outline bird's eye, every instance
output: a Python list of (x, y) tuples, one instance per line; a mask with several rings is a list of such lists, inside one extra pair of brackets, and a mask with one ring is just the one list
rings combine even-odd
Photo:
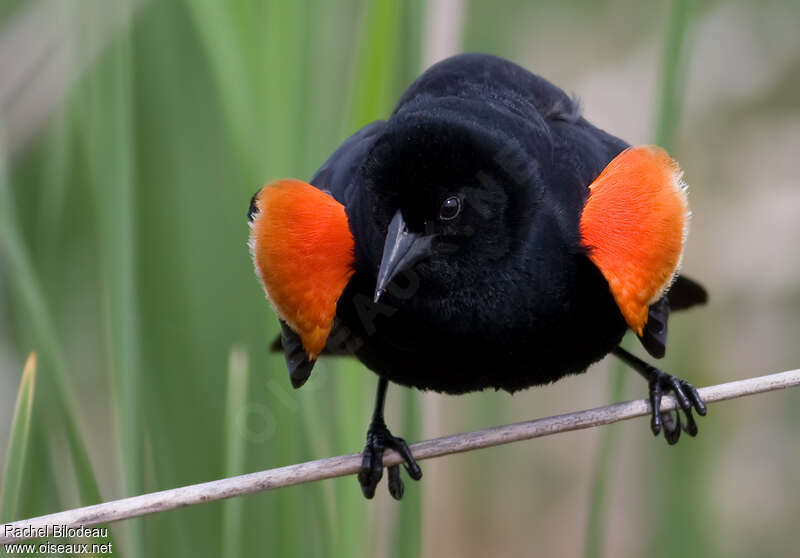
[(460, 214), (462, 207), (462, 203), (460, 198), (456, 196), (451, 196), (444, 200), (440, 208), (439, 215), (439, 219), (445, 221), (454, 219)]

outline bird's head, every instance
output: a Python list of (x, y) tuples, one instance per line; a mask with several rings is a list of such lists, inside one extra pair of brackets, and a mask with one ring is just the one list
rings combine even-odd
[(418, 285), (417, 298), (440, 300), (458, 290), (461, 285), (479, 283), (484, 274), (496, 275), (502, 261), (510, 255), (535, 207), (530, 202), (537, 189), (523, 187), (523, 182), (536, 181), (537, 163), (532, 157), (525, 157), (526, 169), (509, 163), (515, 153), (523, 153), (523, 147), (510, 141), (501, 133), (482, 124), (438, 112), (434, 117), (408, 117), (392, 121), (367, 158), (359, 178), (364, 201), (354, 211), (351, 221), (356, 239), (356, 258), (367, 270), (377, 270), (375, 300), (390, 292), (393, 280), (406, 285), (409, 279), (400, 279), (402, 275), (414, 274), (413, 283)]

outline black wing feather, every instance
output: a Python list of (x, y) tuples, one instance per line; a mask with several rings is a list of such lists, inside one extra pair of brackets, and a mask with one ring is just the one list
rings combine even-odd
[(675, 311), (688, 309), (696, 305), (706, 304), (708, 300), (708, 294), (705, 288), (697, 282), (682, 275), (679, 275), (669, 290), (668, 295), (670, 308)]
[(705, 304), (708, 299), (708, 294), (704, 287), (695, 281), (679, 274), (667, 293), (649, 308), (648, 320), (640, 340), (642, 344), (649, 354), (656, 358), (662, 358), (665, 354), (668, 326), (668, 320), (670, 312), (684, 310), (700, 304)]

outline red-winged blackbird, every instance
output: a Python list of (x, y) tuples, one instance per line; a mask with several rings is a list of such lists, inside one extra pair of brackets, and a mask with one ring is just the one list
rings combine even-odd
[[(648, 379), (654, 434), (663, 429), (669, 444), (677, 442), (682, 428), (693, 437), (698, 432), (691, 409), (703, 415), (707, 411), (694, 386), (648, 364), (618, 346), (628, 327), (634, 331), (652, 357), (664, 356), (669, 311), (705, 302), (707, 294), (700, 285), (678, 274), (690, 214), (680, 168), (662, 149), (651, 146), (632, 147), (585, 121), (575, 100), (547, 81), (504, 59), (471, 53), (454, 57), (430, 67), (404, 94), (388, 120), (371, 123), (346, 140), (309, 181), (278, 180), (254, 194), (249, 211), (251, 226), (250, 245), (258, 275), (282, 323), (281, 340), (293, 387), (300, 387), (308, 379), (316, 358), (322, 353), (353, 354), (379, 376), (376, 407), (368, 431), (359, 480), (365, 495), (370, 499), (383, 473), (382, 454), (389, 447), (403, 455), (409, 476), (418, 480), (422, 473), (403, 440), (390, 434), (382, 418), (387, 382), (456, 394), (493, 387), (511, 392), (581, 372), (611, 351)], [(685, 417), (657, 411), (664, 392), (675, 393)], [(398, 499), (404, 493), (398, 466), (389, 467), (389, 491)]]

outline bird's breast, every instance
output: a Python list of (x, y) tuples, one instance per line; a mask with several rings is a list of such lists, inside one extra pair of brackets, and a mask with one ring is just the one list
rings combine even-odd
[(536, 304), (530, 300), (501, 290), (479, 301), (475, 296), (448, 296), (437, 300), (427, 299), (420, 290), (413, 297), (410, 291), (390, 293), (376, 304), (370, 294), (371, 280), (356, 276), (341, 298), (337, 312), (344, 334), (359, 359), (374, 372), (399, 384), (449, 393), (461, 393), (491, 388), (514, 391), (535, 385), (546, 384), (568, 374), (581, 372), (608, 352), (618, 342), (625, 330), (621, 317), (606, 317), (595, 308), (593, 323), (582, 323), (575, 311), (556, 304)]

